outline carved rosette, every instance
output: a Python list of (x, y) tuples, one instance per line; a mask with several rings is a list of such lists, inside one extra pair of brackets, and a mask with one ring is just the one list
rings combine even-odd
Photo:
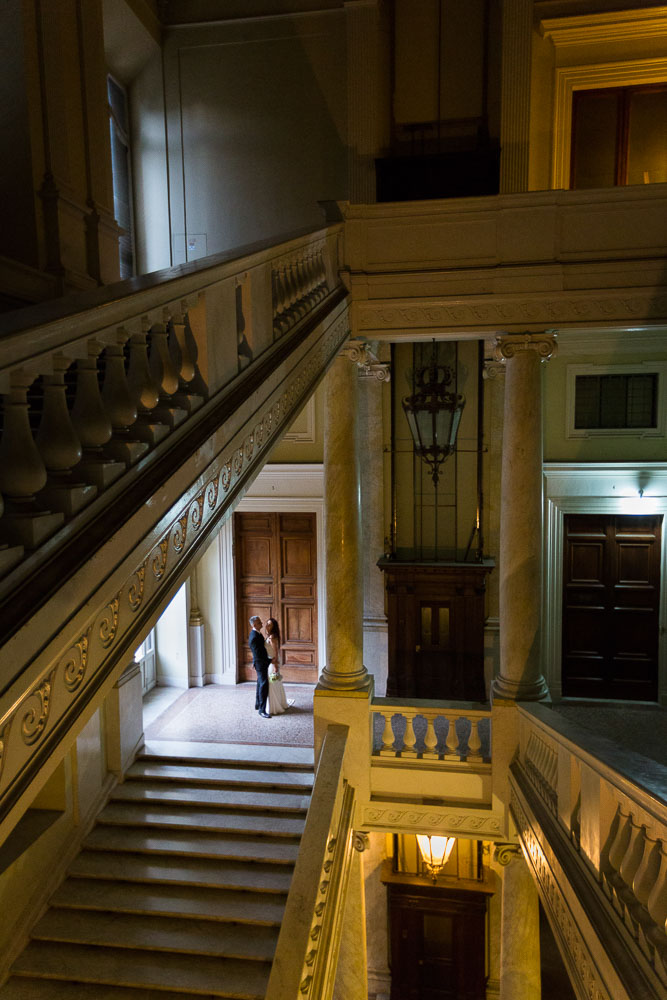
[(77, 690), (85, 676), (88, 662), (89, 640), (92, 627), (89, 628), (70, 649), (61, 661), (65, 687), (71, 693)]
[(494, 355), (497, 361), (502, 362), (513, 358), (522, 352), (531, 351), (536, 352), (542, 361), (547, 361), (557, 353), (556, 333), (531, 333), (527, 332), (520, 334), (504, 334), (495, 338), (494, 347)]
[(39, 740), (45, 729), (48, 721), (51, 705), (53, 686), (57, 668), (54, 667), (46, 678), (33, 688), (24, 700), (24, 704), (32, 703), (23, 717), (21, 725), (21, 734), (23, 741), (26, 745), (31, 746)]
[(119, 620), (119, 611), (121, 591), (108, 603), (103, 612), (99, 627), (99, 636), (102, 647), (106, 649), (112, 645), (116, 637)]
[(172, 535), (173, 548), (178, 554), (182, 551), (186, 543), (188, 523), (188, 512), (184, 513), (174, 523), (172, 527), (173, 534)]
[(145, 582), (145, 576), (148, 556), (139, 568), (135, 571), (134, 576), (128, 587), (128, 603), (133, 613), (136, 613), (143, 601)]

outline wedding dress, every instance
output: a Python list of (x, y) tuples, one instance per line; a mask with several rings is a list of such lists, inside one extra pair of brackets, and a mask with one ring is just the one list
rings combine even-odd
[(269, 688), (268, 709), (270, 716), (281, 714), (294, 705), (294, 700), (287, 699), (282, 679), (280, 678), (279, 669), (277, 662), (277, 652), (269, 638), (265, 642), (266, 651), (271, 661), (269, 669)]

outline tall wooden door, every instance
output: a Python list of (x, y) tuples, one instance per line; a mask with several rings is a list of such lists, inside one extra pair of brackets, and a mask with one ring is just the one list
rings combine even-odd
[(256, 676), (248, 646), (249, 617), (256, 613), (265, 621), (267, 617), (274, 617), (280, 624), (283, 654), (283, 676), (286, 681), (314, 683), (318, 680), (317, 633), (316, 551), (316, 534), (315, 513), (251, 513), (234, 514), (234, 536), (236, 576), (237, 635), (239, 655), (238, 671), (240, 680), (254, 680)]
[(662, 516), (606, 515), (568, 515), (565, 520), (562, 683), (564, 696), (653, 701), (657, 698), (661, 528)]

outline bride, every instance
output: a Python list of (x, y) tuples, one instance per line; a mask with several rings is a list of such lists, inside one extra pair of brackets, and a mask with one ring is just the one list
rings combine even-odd
[(273, 618), (268, 618), (265, 623), (266, 634), (265, 647), (270, 660), (269, 677), (269, 693), (268, 708), (270, 715), (282, 714), (294, 704), (294, 700), (287, 700), (280, 672), (281, 654), (280, 633), (277, 621)]

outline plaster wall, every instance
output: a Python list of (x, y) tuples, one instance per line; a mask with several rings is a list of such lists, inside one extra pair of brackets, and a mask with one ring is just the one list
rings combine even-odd
[(156, 636), (157, 678), (158, 686), (188, 687), (187, 618), (188, 620), (186, 586), (183, 585), (165, 609), (155, 625)]
[(323, 221), (317, 201), (346, 197), (346, 88), (345, 24), (343, 11), (326, 12), (174, 29), (167, 34), (163, 53), (167, 104), (173, 263), (179, 263), (307, 226), (315, 228)]

